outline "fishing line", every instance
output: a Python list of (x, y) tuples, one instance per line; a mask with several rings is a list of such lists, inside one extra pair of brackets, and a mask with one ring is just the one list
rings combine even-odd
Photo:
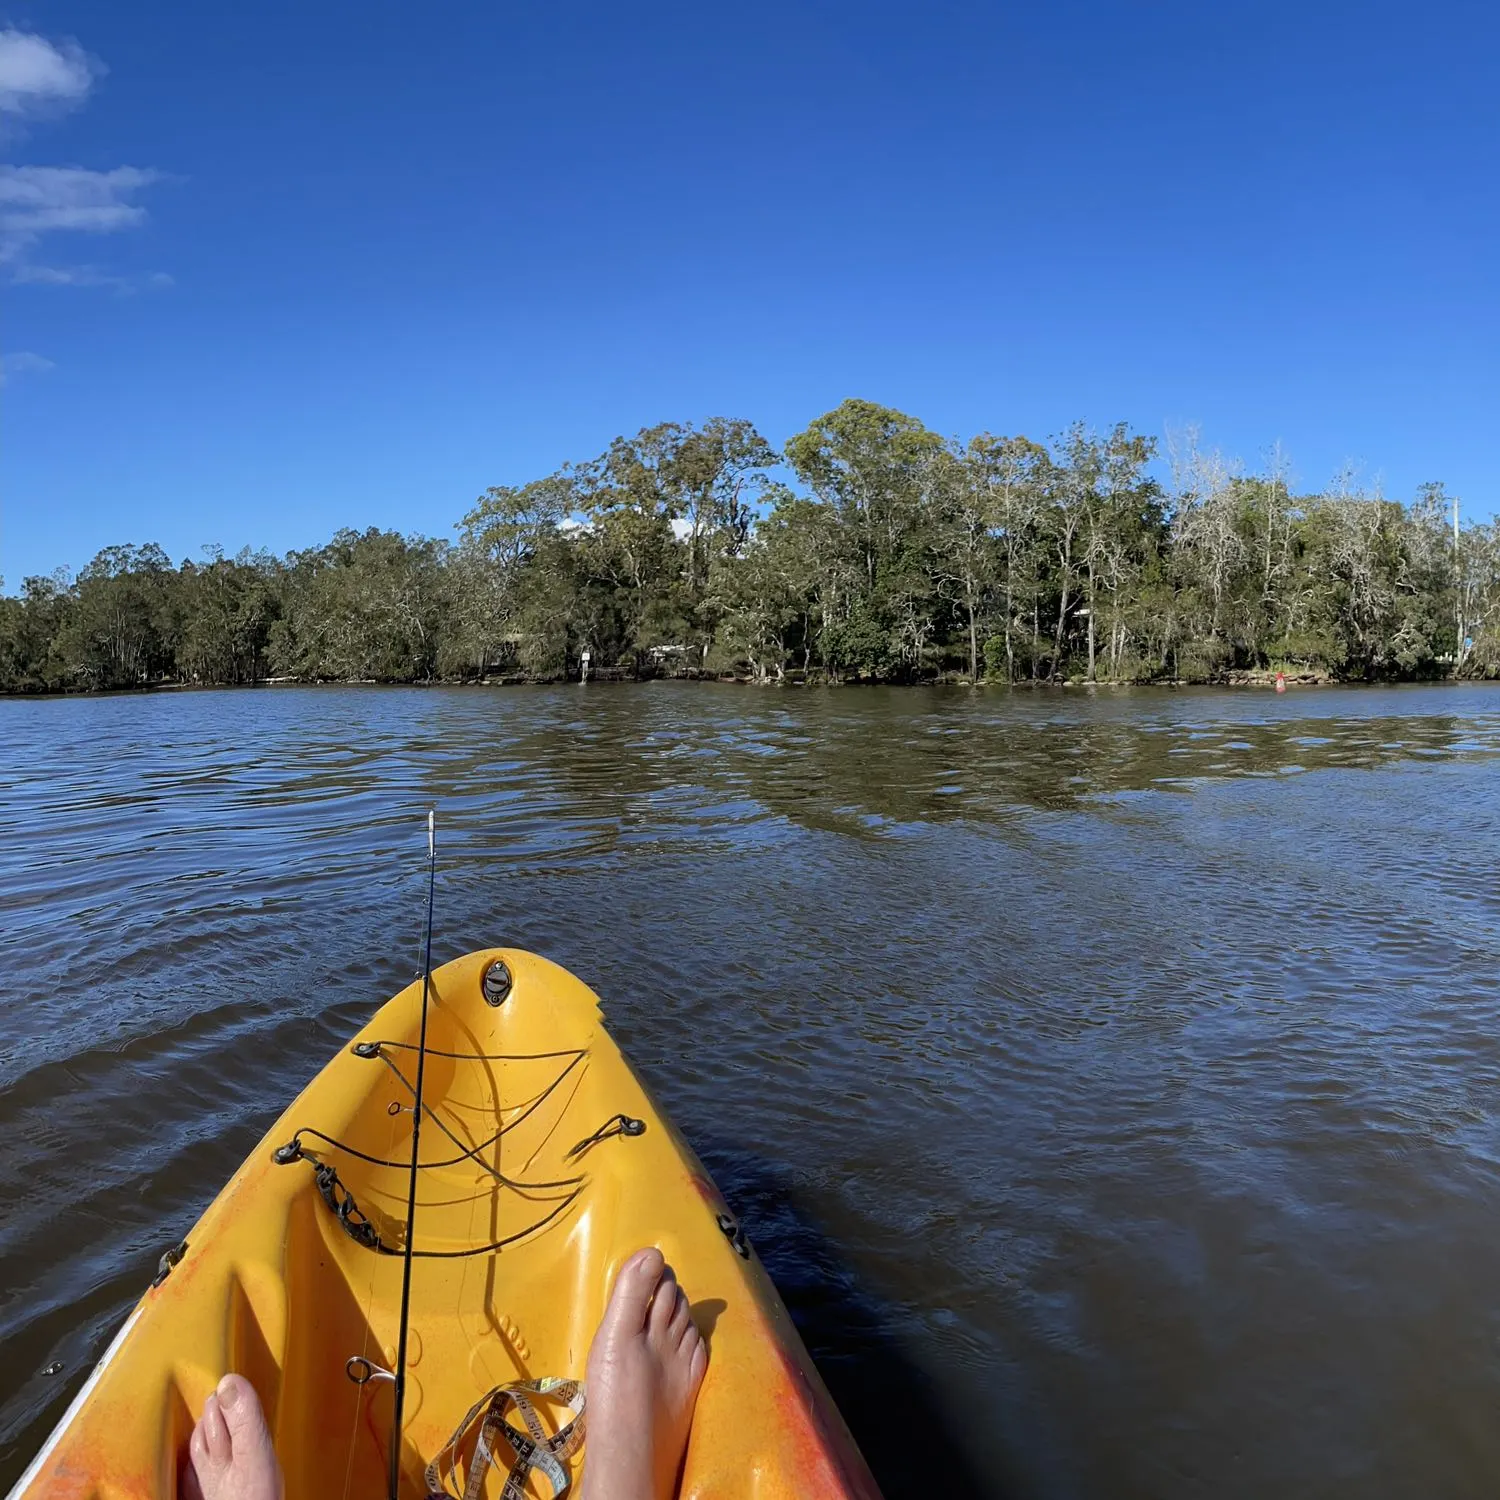
[(415, 1082), (406, 1230), (404, 1238), (398, 1345), (394, 1387), (394, 1412), (389, 1455), (388, 1500), (399, 1500), (400, 1459), (406, 1378), (411, 1283), (421, 1124), (423, 1117), (423, 1096), (431, 975), (431, 953), (435, 891), (435, 810), (428, 809), (428, 890), (423, 961), (421, 1009)]

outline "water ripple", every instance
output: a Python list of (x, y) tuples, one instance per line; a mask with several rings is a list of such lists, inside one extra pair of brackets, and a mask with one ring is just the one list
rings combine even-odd
[(813, 693), (661, 686), (502, 690), (316, 689), (0, 703), (0, 1350), (0, 1484), (15, 1477), (150, 1271), (296, 1089), (417, 964), (422, 900), (422, 809), (440, 807), (439, 948), (444, 956), (497, 940), (543, 949), (600, 989), (614, 1028), (736, 1204), (892, 1496), (932, 1477), (893, 1435), (892, 1403), (945, 1446), (960, 1487), (977, 1494), (1470, 1493), (1500, 1473), (1494, 1286), (1500, 1267), (1500, 882), (1500, 693), (1480, 687), (1295, 693), (857, 691)]

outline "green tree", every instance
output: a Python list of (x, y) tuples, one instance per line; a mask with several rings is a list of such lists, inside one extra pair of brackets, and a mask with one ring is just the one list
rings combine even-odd
[(785, 457), (796, 475), (829, 510), (837, 545), (826, 559), (820, 602), (823, 658), (834, 671), (881, 672), (894, 665), (919, 665), (923, 645), (931, 628), (930, 598), (935, 592), (930, 568), (924, 570), (934, 458), (943, 450), (943, 441), (915, 418), (868, 401), (848, 400), (787, 442)]
[(178, 626), (175, 662), (178, 677), (187, 682), (228, 684), (251, 683), (261, 679), (272, 626), (279, 613), (279, 567), (268, 554), (245, 551), (233, 560), (224, 557), (220, 548), (211, 547), (203, 564), (184, 563), (178, 574), (176, 593)]
[(523, 486), (501, 486), (489, 488), (460, 522), (460, 543), (450, 566), (448, 630), (441, 659), (446, 670), (484, 673), (493, 666), (514, 665), (544, 675), (566, 671), (568, 608), (556, 593), (572, 593), (571, 569), (558, 570), (560, 529), (576, 503), (571, 475), (561, 472)]
[[(1006, 682), (1015, 681), (1017, 641), (1029, 631), (1031, 676), (1036, 677), (1040, 658), (1040, 609), (1046, 565), (1042, 518), (1052, 462), (1045, 448), (1023, 437), (995, 437), (985, 433), (971, 440), (964, 455), (972, 484), (983, 493), (982, 504), (994, 534), (1000, 594), (999, 609)], [(999, 668), (1000, 652), (987, 653), (988, 670)]]
[(62, 670), (57, 674), (67, 683), (94, 689), (142, 686), (170, 674), (175, 666), (175, 616), (171, 607), (175, 572), (165, 553), (156, 544), (111, 546), (98, 553), (80, 574), (74, 592), (73, 607), (67, 612), (50, 653)]
[(272, 662), (279, 673), (312, 680), (369, 681), (417, 681), (430, 679), (435, 673), (443, 597), (442, 572), (448, 550), (444, 544), (420, 537), (409, 538), (372, 528), (362, 533), (343, 529), (324, 547), (290, 555), (283, 616), (271, 631)]

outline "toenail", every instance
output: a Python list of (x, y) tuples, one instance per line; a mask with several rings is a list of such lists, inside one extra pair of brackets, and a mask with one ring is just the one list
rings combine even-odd
[(239, 1397), (238, 1382), (227, 1379), (221, 1381), (217, 1391), (220, 1403), (225, 1409), (231, 1409), (238, 1403)]

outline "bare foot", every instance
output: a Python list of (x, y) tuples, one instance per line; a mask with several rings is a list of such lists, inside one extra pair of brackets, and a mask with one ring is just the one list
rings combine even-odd
[(182, 1477), (181, 1500), (283, 1500), (282, 1474), (258, 1398), (249, 1382), (237, 1374), (227, 1374), (206, 1400), (202, 1416), (192, 1432), (189, 1444), (189, 1462)]
[(688, 1302), (658, 1248), (637, 1251), (621, 1268), (587, 1361), (587, 1431), (581, 1500), (669, 1500), (675, 1495), (695, 1404), (708, 1362), (708, 1349), (690, 1316)]

